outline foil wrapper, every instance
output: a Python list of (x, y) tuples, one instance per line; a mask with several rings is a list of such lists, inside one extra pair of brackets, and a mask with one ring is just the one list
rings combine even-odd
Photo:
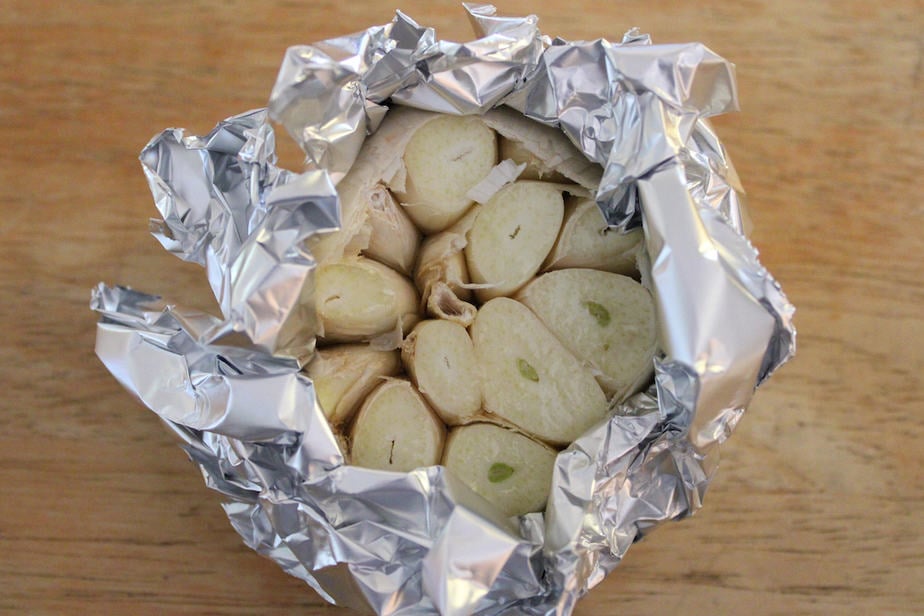
[[(577, 600), (615, 567), (631, 545), (663, 522), (686, 517), (700, 508), (718, 459), (718, 446), (730, 435), (758, 386), (795, 352), (793, 308), (749, 244), (743, 192), (733, 166), (706, 118), (737, 108), (733, 66), (700, 44), (656, 45), (634, 29), (620, 41), (570, 42), (541, 35), (535, 17), (502, 18), (488, 5), (465, 5), (478, 39), (464, 44), (446, 42), (399, 11), (391, 24), (287, 51), (266, 110), (251, 111), (225, 120), (203, 138), (168, 129), (150, 142), (140, 157), (161, 217), (150, 228), (168, 251), (204, 266), (222, 316), (194, 313), (128, 288), (98, 285), (90, 304), (100, 314), (96, 352), (114, 376), (174, 431), (210, 487), (227, 496), (226, 513), (246, 544), (307, 583), (328, 601), (380, 614), (570, 614)], [(509, 520), (438, 466), (400, 474), (347, 466), (301, 366), (312, 354), (316, 325), (311, 305), (314, 266), (305, 240), (338, 227), (337, 186), (364, 142), (394, 104), (454, 114), (478, 114), (503, 104), (562, 132), (592, 161), (604, 167), (596, 201), (614, 230), (643, 226), (648, 257), (642, 278), (655, 295), (664, 354), (656, 360), (654, 383), (558, 455), (547, 511)], [(276, 168), (271, 117), (281, 122), (306, 152), (306, 170), (299, 174)]]

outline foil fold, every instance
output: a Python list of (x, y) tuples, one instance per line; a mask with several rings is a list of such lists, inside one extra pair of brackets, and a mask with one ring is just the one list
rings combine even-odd
[[(182, 130), (166, 129), (146, 146), (139, 157), (156, 205), (163, 218), (150, 221), (151, 232), (171, 254), (206, 267), (208, 280), (224, 318), (201, 334), (205, 339), (232, 341), (241, 333), (246, 339), (245, 344), (272, 353), (298, 358), (308, 357), (312, 349), (310, 341), (317, 327), (308, 297), (314, 260), (302, 244), (310, 235), (335, 230), (339, 221), (339, 206), (336, 192), (327, 171), (319, 170), (296, 174), (275, 166), (275, 138), (265, 110), (256, 110), (226, 119), (205, 137), (185, 136)], [(279, 315), (266, 321), (263, 317), (268, 314)]]
[[(140, 159), (162, 218), (151, 222), (152, 232), (168, 251), (204, 267), (222, 316), (190, 312), (129, 288), (98, 286), (90, 304), (100, 314), (96, 353), (121, 384), (162, 418), (203, 473), (207, 486), (226, 495), (225, 513), (246, 544), (307, 583), (328, 601), (381, 614), (570, 614), (579, 598), (611, 572), (632, 545), (665, 521), (683, 518), (699, 509), (718, 460), (718, 446), (729, 437), (758, 386), (796, 351), (792, 307), (749, 243), (745, 196), (729, 157), (705, 118), (738, 109), (733, 66), (701, 44), (656, 45), (633, 28), (619, 41), (570, 42), (541, 35), (535, 17), (499, 17), (490, 5), (466, 4), (477, 39), (463, 44), (443, 41), (399, 11), (392, 23), (287, 51), (267, 108), (228, 118), (202, 138), (167, 129), (144, 148)], [(619, 231), (642, 225), (647, 247), (643, 279), (656, 297), (662, 349), (651, 388), (613, 409), (612, 414), (558, 455), (547, 512), (508, 519), (438, 466), (401, 474), (350, 467), (315, 400), (313, 384), (299, 371), (314, 345), (312, 238), (338, 228), (337, 183), (349, 169), (364, 141), (395, 104), (454, 114), (479, 114), (503, 104), (538, 122), (559, 128), (604, 174), (595, 198), (608, 222)], [(306, 152), (307, 171), (298, 174), (276, 167), (271, 118), (283, 124)]]

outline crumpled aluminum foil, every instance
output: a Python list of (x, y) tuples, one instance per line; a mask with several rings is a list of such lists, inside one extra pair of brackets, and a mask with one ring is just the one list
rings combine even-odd
[[(188, 137), (178, 130), (167, 130), (146, 146), (140, 157), (162, 219), (152, 221), (152, 232), (170, 252), (204, 266), (223, 317), (190, 312), (127, 288), (98, 285), (90, 305), (100, 313), (96, 351), (111, 373), (175, 432), (211, 487), (227, 496), (226, 514), (247, 545), (309, 584), (328, 601), (381, 614), (570, 614), (577, 600), (616, 566), (629, 547), (660, 523), (690, 515), (700, 507), (718, 458), (717, 446), (730, 435), (756, 388), (795, 351), (793, 309), (747, 239), (743, 191), (728, 157), (705, 117), (737, 109), (733, 66), (700, 44), (656, 45), (633, 29), (619, 43), (552, 40), (538, 32), (536, 17), (500, 18), (489, 5), (465, 5), (479, 39), (467, 44), (446, 43), (399, 11), (391, 24), (288, 51), (269, 102), (269, 116), (281, 121), (306, 151), (308, 170), (298, 175), (275, 167), (274, 136), (264, 109), (225, 119), (207, 137)], [(605, 166), (596, 199), (610, 224), (621, 230), (643, 225), (650, 267), (642, 275), (656, 297), (664, 355), (657, 360), (653, 387), (629, 400), (558, 456), (547, 512), (508, 520), (438, 466), (403, 474), (348, 467), (300, 366), (313, 351), (315, 323), (311, 307), (313, 260), (305, 240), (338, 224), (336, 184), (350, 167), (364, 141), (395, 103), (448, 113), (472, 114), (505, 104), (540, 122), (560, 128), (589, 159)]]

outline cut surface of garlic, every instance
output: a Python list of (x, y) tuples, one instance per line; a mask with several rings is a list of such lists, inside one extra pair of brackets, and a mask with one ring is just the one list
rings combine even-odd
[(451, 425), (464, 423), (478, 414), (482, 407), (481, 379), (472, 342), (465, 328), (457, 323), (445, 320), (426, 320), (418, 324), (406, 340), (402, 350), (403, 363), (418, 388), (444, 422)]
[(509, 517), (542, 510), (545, 506), (551, 482), (556, 451), (550, 447), (509, 429), (488, 423), (477, 423), (455, 428), (449, 434), (442, 463), (474, 491), (492, 503)]
[(564, 203), (561, 191), (555, 185), (533, 181), (519, 181), (501, 188), (480, 210), (469, 232), (465, 255), (471, 282), (481, 285), (474, 291), (479, 300), (486, 301), (492, 298), (512, 294), (534, 276), (556, 241), (563, 217)]
[(582, 365), (526, 306), (509, 298), (496, 298), (483, 305), (476, 316), (471, 333), (482, 377), (485, 410), (497, 415), (546, 442), (562, 445), (569, 443), (604, 417), (607, 410), (606, 397), (589, 370)]
[(316, 312), (322, 331), (322, 338), (327, 342), (344, 342), (366, 340), (399, 328), (408, 332), (419, 319), (418, 312), (419, 297), (416, 290), (410, 281), (393, 270), (373, 260), (361, 257), (355, 257), (320, 266), (316, 272), (315, 285)]
[(569, 268), (591, 268), (631, 276), (636, 273), (637, 265), (636, 255), (642, 246), (643, 234), (641, 227), (624, 234), (609, 228), (599, 208), (593, 199), (585, 198), (571, 198), (566, 206), (564, 220), (559, 236), (543, 267), (544, 270), (555, 270)]
[(426, 233), (441, 231), (459, 220), (474, 202), (466, 194), (490, 173), (497, 162), (497, 145), (494, 131), (487, 127), (479, 117), (467, 116), (441, 116), (423, 125), (414, 133), (403, 154), (405, 172), (403, 188), (392, 186), (411, 219)]
[(316, 349), (314, 357), (304, 370), (313, 381), (318, 402), (329, 422), (336, 425), (349, 421), (365, 398), (385, 377), (398, 375), (401, 367), (399, 351), (383, 351), (374, 349), (364, 344), (345, 344), (326, 348)]
[(344, 228), (307, 246), (319, 254), (314, 287), (314, 310), (319, 329), (317, 355), (305, 370), (313, 379), (320, 404), (355, 466), (403, 472), (441, 462), (458, 478), (508, 516), (540, 511), (546, 503), (556, 452), (605, 418), (611, 406), (650, 382), (657, 335), (651, 294), (629, 276), (637, 276), (641, 231), (623, 235), (609, 231), (593, 199), (603, 169), (585, 159), (561, 132), (500, 108), (479, 117), (446, 116), (400, 107), (389, 112), (338, 186), (342, 201)]
[(403, 472), (407, 472), (416, 468), (438, 464), (442, 456), (445, 434), (445, 428), (410, 382), (402, 379), (388, 379), (370, 394), (357, 415), (352, 431), (351, 459), (353, 464), (367, 468)]
[(598, 381), (608, 396), (622, 399), (636, 391), (651, 377), (657, 342), (657, 331), (653, 298), (647, 289), (630, 277), (588, 269), (568, 269), (543, 274), (523, 288), (518, 297), (546, 326), (569, 351), (595, 369)]

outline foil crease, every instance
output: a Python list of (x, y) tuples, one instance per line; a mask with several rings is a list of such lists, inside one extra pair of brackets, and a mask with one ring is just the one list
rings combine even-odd
[[(185, 310), (129, 288), (98, 286), (90, 304), (100, 314), (96, 353), (120, 383), (163, 419), (201, 470), (207, 486), (226, 495), (225, 513), (246, 544), (310, 585), (328, 601), (379, 614), (570, 614), (579, 598), (611, 572), (632, 544), (665, 521), (683, 518), (699, 509), (718, 460), (718, 446), (731, 434), (755, 391), (796, 349), (792, 307), (749, 243), (744, 193), (729, 157), (705, 118), (737, 109), (733, 66), (700, 44), (656, 45), (633, 28), (619, 41), (570, 42), (541, 35), (535, 17), (499, 18), (491, 5), (464, 5), (478, 38), (464, 45), (440, 40), (400, 11), (390, 24), (287, 51), (266, 109), (228, 118), (202, 138), (171, 129), (154, 138), (140, 157), (161, 217), (150, 228), (167, 250), (204, 267), (223, 316), (217, 317)], [(298, 370), (313, 350), (315, 323), (310, 304), (314, 263), (310, 250), (311, 237), (337, 229), (339, 208), (335, 185), (349, 169), (362, 145), (394, 103), (454, 114), (478, 114), (503, 104), (559, 130), (605, 171), (595, 199), (609, 222), (617, 230), (643, 226), (647, 251), (643, 279), (656, 296), (662, 350), (651, 389), (630, 399), (558, 456), (547, 511), (509, 520), (438, 466), (400, 475), (348, 466), (318, 404), (311, 381)], [(307, 171), (299, 174), (276, 168), (271, 118), (280, 121), (306, 152)]]
[(330, 176), (323, 169), (296, 174), (275, 166), (275, 138), (265, 110), (256, 110), (226, 119), (205, 137), (185, 136), (182, 130), (170, 129), (153, 138), (139, 156), (156, 205), (163, 218), (150, 221), (151, 232), (167, 250), (182, 259), (205, 266), (210, 286), (225, 318), (201, 333), (204, 339), (231, 342), (243, 335), (247, 345), (272, 353), (304, 359), (312, 350), (309, 342), (317, 328), (306, 297), (310, 292), (314, 260), (302, 245), (308, 236), (338, 228), (339, 204)]
[(288, 48), (270, 97), (269, 110), (274, 119), (281, 122), (305, 152), (310, 166), (327, 170), (337, 181), (349, 170), (367, 134), (373, 132), (387, 111), (385, 100), (437, 112), (459, 114), (482, 113), (499, 104), (539, 61), (544, 45), (534, 16), (518, 19), (497, 17), (489, 5), (465, 5), (473, 26), (480, 38), (465, 44), (437, 40), (434, 29), (422, 27), (399, 11), (391, 24), (373, 27), (354, 35)]

